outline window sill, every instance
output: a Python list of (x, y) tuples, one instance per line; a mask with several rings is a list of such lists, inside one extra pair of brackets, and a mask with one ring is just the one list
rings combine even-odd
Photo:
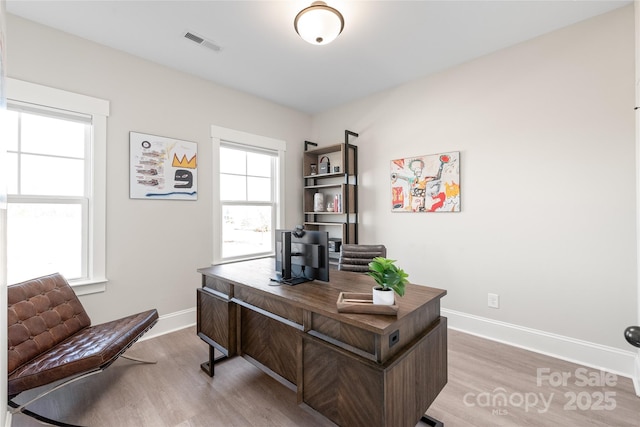
[(275, 257), (275, 253), (271, 253), (269, 254), (263, 254), (247, 256), (242, 256), (234, 258), (230, 258), (212, 261), (211, 265), (216, 265), (232, 263), (257, 259)]
[(78, 296), (99, 293), (106, 291), (106, 284), (109, 280), (105, 278), (95, 278), (93, 279), (71, 281), (70, 285)]

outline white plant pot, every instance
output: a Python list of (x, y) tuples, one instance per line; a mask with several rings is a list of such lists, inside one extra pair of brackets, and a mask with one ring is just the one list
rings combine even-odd
[(373, 288), (373, 304), (384, 305), (393, 305), (395, 301), (395, 295), (394, 291), (390, 289), (384, 290), (377, 286)]

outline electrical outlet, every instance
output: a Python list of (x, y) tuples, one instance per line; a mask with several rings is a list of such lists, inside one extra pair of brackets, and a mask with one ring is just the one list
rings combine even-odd
[(497, 294), (489, 293), (488, 296), (488, 307), (495, 308), (499, 308), (499, 295)]

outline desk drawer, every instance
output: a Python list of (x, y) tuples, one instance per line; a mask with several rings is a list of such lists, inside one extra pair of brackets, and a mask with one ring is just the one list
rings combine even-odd
[(229, 283), (218, 278), (204, 275), (202, 277), (202, 286), (213, 290), (218, 292), (223, 295), (227, 296), (229, 298), (233, 298), (233, 286)]
[(312, 319), (310, 333), (333, 344), (350, 350), (366, 358), (373, 360), (377, 360), (376, 347), (376, 334), (338, 321), (321, 315), (316, 313), (311, 313)]
[(439, 300), (434, 300), (397, 321), (394, 328), (379, 334), (362, 329), (316, 313), (311, 314), (310, 334), (361, 356), (379, 363), (383, 363), (392, 358), (404, 348), (420, 336), (422, 332), (439, 320), (440, 307)]
[(240, 301), (274, 314), (280, 317), (291, 321), (299, 325), (303, 325), (303, 310), (288, 303), (262, 293), (249, 290), (243, 287), (236, 287), (235, 292), (235, 298)]

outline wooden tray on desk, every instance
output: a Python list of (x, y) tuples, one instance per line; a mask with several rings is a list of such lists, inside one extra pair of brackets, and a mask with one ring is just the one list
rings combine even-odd
[(340, 292), (337, 302), (337, 308), (338, 312), (352, 313), (371, 314), (397, 315), (398, 307), (396, 304), (392, 305), (385, 305), (373, 304), (373, 295), (369, 293), (360, 293)]

